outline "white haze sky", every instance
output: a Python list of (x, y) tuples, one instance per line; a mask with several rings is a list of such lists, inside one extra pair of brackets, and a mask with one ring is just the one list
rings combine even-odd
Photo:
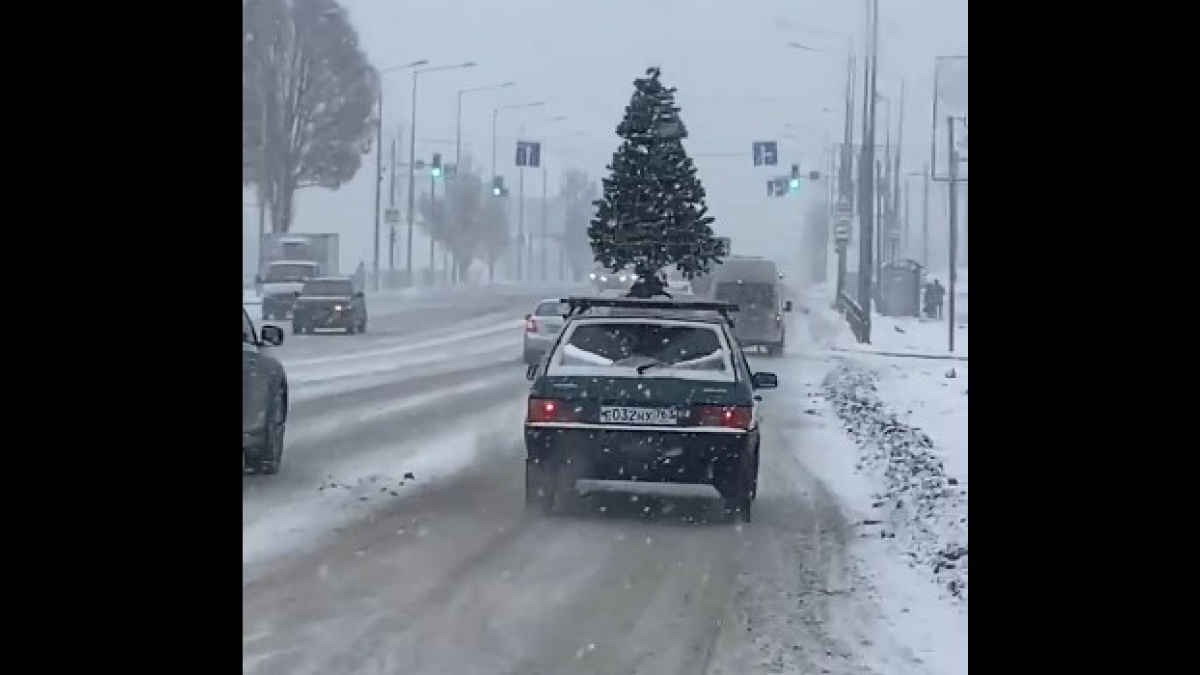
[[(857, 49), (863, 46), (865, 0), (343, 0), (371, 62), (379, 69), (427, 58), (431, 66), (476, 61), (474, 68), (423, 75), (420, 81), (416, 155), (453, 157), (456, 91), (514, 80), (516, 87), (464, 96), (463, 147), (479, 167), (489, 165), (493, 107), (542, 100), (546, 107), (501, 113), (498, 135), (498, 166), (515, 196), (518, 183), (512, 157), (518, 135), (545, 142), (543, 162), (549, 167), (549, 191), (555, 193), (560, 172), (572, 165), (600, 177), (618, 142), (614, 130), (632, 93), (632, 81), (650, 65), (662, 66), (664, 81), (675, 88), (690, 135), (687, 145), (699, 168), (719, 234), (732, 236), (737, 252), (773, 256), (788, 268), (788, 250), (798, 246), (799, 221), (818, 185), (799, 198), (767, 199), (765, 181), (797, 161), (806, 169), (820, 169), (822, 142), (841, 138), (846, 35), (852, 35)], [(934, 55), (967, 54), (967, 0), (880, 0), (880, 92), (891, 97), (897, 115), (900, 80), (906, 81), (905, 171), (917, 171), (928, 158)], [(371, 258), (374, 158), (372, 154), (352, 182), (336, 191), (306, 190), (298, 193), (295, 231), (340, 233), (343, 271)], [(389, 143), (403, 123), (406, 159), (412, 78), (400, 71), (384, 76), (385, 141)], [(782, 157), (777, 171), (751, 166), (751, 141), (779, 139)], [(527, 197), (540, 196), (541, 174), (526, 174)], [(423, 267), (428, 250), (418, 228), (414, 259)], [(788, 48), (789, 40), (828, 50), (825, 54)], [(256, 210), (244, 208), (244, 229), (256, 229)], [(919, 185), (914, 181), (914, 223), (919, 213)], [(936, 226), (943, 228), (940, 206), (933, 210)], [(403, 262), (403, 231), (396, 257)], [(886, 114), (880, 107), (880, 143)], [(242, 203), (253, 205), (253, 195), (247, 191)], [(711, 153), (740, 155), (736, 157), (704, 157)], [(383, 268), (387, 266), (385, 226)]]

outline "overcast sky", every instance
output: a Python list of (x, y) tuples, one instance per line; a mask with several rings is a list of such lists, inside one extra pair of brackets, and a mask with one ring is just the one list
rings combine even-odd
[[(599, 177), (617, 144), (614, 129), (632, 92), (632, 81), (651, 65), (661, 66), (665, 83), (679, 88), (677, 98), (690, 133), (687, 148), (696, 158), (720, 232), (732, 236), (739, 252), (772, 254), (795, 232), (807, 198), (767, 199), (765, 181), (794, 162), (818, 170), (823, 141), (841, 138), (846, 36), (862, 49), (865, 0), (342, 0), (374, 66), (383, 68), (425, 58), (436, 66), (475, 60), (476, 68), (422, 75), (418, 98), (417, 155), (425, 158), (435, 151), (452, 158), (457, 90), (514, 80), (518, 85), (501, 91), (469, 94), (464, 98), (463, 147), (479, 165), (490, 165), (492, 109), (497, 106), (544, 100), (546, 107), (501, 113), (498, 137), (498, 166), (515, 194), (518, 180), (512, 162), (517, 135), (544, 142), (552, 194), (560, 171), (572, 165)], [(928, 158), (931, 95), (934, 55), (967, 54), (967, 0), (881, 0), (880, 91), (898, 101), (900, 80), (906, 81), (905, 160), (914, 171)], [(371, 258), (373, 156), (352, 183), (337, 191), (307, 190), (298, 195), (295, 231), (339, 232), (345, 267)], [(385, 76), (385, 135), (389, 141), (403, 122), (405, 144), (411, 103), (411, 75), (401, 72)], [(783, 156), (778, 172), (751, 166), (750, 143), (755, 140), (779, 140)], [(525, 184), (530, 197), (540, 194), (541, 176), (529, 174)], [(789, 40), (829, 51), (821, 53), (788, 48)], [(417, 260), (424, 260), (425, 244), (417, 243)]]

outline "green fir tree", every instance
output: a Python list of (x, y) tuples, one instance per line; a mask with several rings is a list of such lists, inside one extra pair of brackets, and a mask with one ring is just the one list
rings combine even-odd
[(608, 167), (610, 175), (603, 179), (603, 196), (595, 202), (596, 212), (588, 230), (595, 261), (613, 272), (632, 266), (638, 279), (630, 295), (646, 297), (665, 294), (661, 272), (672, 265), (688, 280), (707, 273), (724, 254), (722, 242), (714, 237), (705, 201), (705, 191), (697, 176), (697, 170), (683, 146), (687, 133), (674, 100), (675, 89), (662, 85), (659, 68), (649, 68), (645, 77), (634, 80), (635, 92), (616, 131), (622, 142)]

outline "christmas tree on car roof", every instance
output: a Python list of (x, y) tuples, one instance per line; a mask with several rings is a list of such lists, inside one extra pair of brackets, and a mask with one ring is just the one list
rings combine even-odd
[(673, 265), (688, 281), (708, 272), (725, 254), (723, 242), (714, 236), (705, 201), (705, 192), (693, 163), (682, 143), (688, 135), (674, 100), (675, 89), (664, 86), (660, 80), (660, 68), (648, 68), (645, 76), (634, 81), (635, 91), (616, 132), (622, 140), (608, 168), (611, 174), (603, 180), (603, 197), (595, 202), (596, 212), (588, 230), (595, 261), (613, 272), (632, 266), (638, 278), (629, 294), (632, 298), (668, 295), (660, 271)]

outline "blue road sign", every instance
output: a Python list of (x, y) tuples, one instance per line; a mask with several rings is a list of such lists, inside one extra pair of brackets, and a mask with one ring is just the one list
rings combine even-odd
[(788, 191), (788, 185), (789, 179), (785, 177), (781, 178), (777, 177), (767, 181), (767, 188), (768, 196), (775, 197), (781, 197), (786, 195)]
[(753, 160), (754, 166), (774, 166), (778, 164), (778, 151), (777, 142), (773, 141), (752, 142)]
[(518, 141), (516, 151), (516, 166), (521, 167), (537, 168), (540, 167), (540, 142)]

